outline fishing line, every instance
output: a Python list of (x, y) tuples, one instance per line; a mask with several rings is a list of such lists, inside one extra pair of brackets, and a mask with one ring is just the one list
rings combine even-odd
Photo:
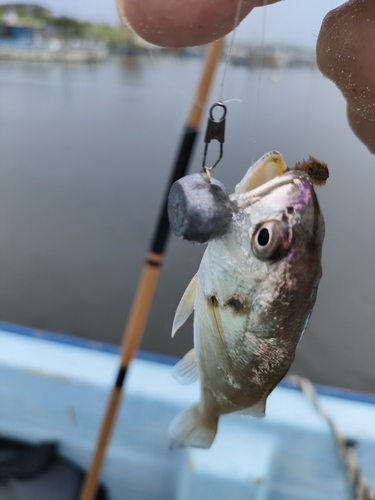
[[(224, 102), (241, 101), (240, 99), (232, 99), (224, 101), (223, 97), (224, 93), (224, 87), (228, 68), (231, 57), (234, 40), (237, 27), (239, 23), (243, 0), (237, 0), (237, 4), (233, 24), (229, 48), (226, 58), (219, 96), (218, 100), (211, 106), (207, 123), (204, 141), (205, 143), (202, 165), (202, 172), (205, 172), (209, 183), (211, 182), (211, 171), (221, 160), (223, 156), (223, 144), (225, 140), (225, 117), (228, 112)], [(219, 142), (220, 148), (220, 152), (215, 162), (210, 166), (206, 163), (207, 157), (208, 147), (212, 140)], [(220, 108), (222, 112), (221, 116), (217, 118), (214, 117), (213, 112), (215, 108)]]
[(230, 99), (226, 99), (221, 101), (225, 104), (232, 102), (237, 102), (242, 103), (243, 101), (242, 99), (238, 98), (232, 98)]
[(237, 27), (238, 27), (241, 10), (242, 10), (243, 0), (238, 0), (234, 20), (233, 29), (231, 34), (229, 46), (227, 54), (226, 59), (223, 75), (221, 82), (221, 86), (220, 95), (219, 101), (223, 101), (224, 90), (224, 86), (226, 78), (228, 68), (232, 53), (233, 46), (235, 38)]
[[(225, 103), (234, 101), (238, 102), (242, 102), (242, 100), (237, 98), (224, 100), (224, 89), (229, 65), (232, 55), (235, 37), (240, 20), (240, 17), (243, 4), (243, 0), (237, 0), (237, 4), (235, 12), (232, 31), (230, 37), (230, 41), (228, 51), (227, 51), (223, 74), (221, 82), (219, 98), (210, 110), (210, 116), (206, 129), (205, 146), (203, 158), (203, 171), (205, 171), (209, 179), (210, 177), (210, 172), (222, 158), (223, 152), (225, 121), (224, 116), (216, 121), (211, 113), (215, 107), (222, 107), (225, 111), (225, 115), (227, 110)], [(261, 72), (263, 65), (263, 59), (264, 53), (263, 49), (265, 33), (266, 16), (265, 15), (265, 7), (264, 7), (261, 37), (260, 51), (261, 53), (261, 61), (257, 89), (257, 100), (255, 114), (255, 130), (259, 125), (259, 106), (260, 94)], [(219, 158), (212, 166), (208, 167), (205, 165), (208, 146), (212, 139), (220, 142), (220, 154)], [(253, 148), (252, 157), (252, 163), (254, 163), (254, 150)], [(218, 127), (222, 129), (222, 133), (218, 133)], [(256, 142), (256, 137), (254, 140), (254, 145)]]
[[(243, 0), (238, 0), (233, 23), (233, 29), (231, 33), (229, 47), (227, 52), (223, 74), (221, 81), (219, 98), (217, 102), (227, 103), (230, 102), (242, 102), (242, 100), (238, 98), (233, 98), (224, 100), (223, 96), (228, 67), (230, 62), (235, 38), (236, 32), (239, 22), (243, 4)], [(168, 78), (158, 72), (157, 77), (162, 83), (169, 87), (184, 99), (191, 97), (188, 93), (181, 90), (181, 87), (173, 83), (170, 78)], [(150, 44), (148, 50), (149, 59), (155, 70), (160, 68), (159, 58), (154, 49)], [(195, 100), (192, 104), (197, 106), (202, 109), (202, 105)]]
[(266, 26), (266, 13), (267, 7), (263, 6), (262, 23), (260, 49), (261, 56), (258, 76), (256, 100), (254, 118), (254, 135), (252, 153), (252, 157), (251, 164), (253, 164), (255, 160), (255, 149), (256, 147), (259, 128), (260, 116), (260, 103), (261, 83), (263, 70), (264, 58), (264, 45)]
[[(148, 56), (151, 63), (155, 71), (154, 75), (156, 75), (157, 79), (163, 84), (168, 87), (176, 94), (181, 97), (185, 101), (189, 101), (186, 105), (187, 109), (190, 106), (197, 106), (200, 110), (204, 111), (202, 104), (195, 99), (191, 99), (191, 95), (186, 91), (181, 90), (181, 86), (175, 84), (171, 78), (166, 77), (160, 68), (161, 64), (160, 63), (161, 57), (152, 46), (148, 46)], [(220, 97), (217, 101), (225, 104), (229, 102), (242, 102), (242, 99), (238, 98), (232, 98), (224, 100)], [(230, 58), (230, 56), (228, 53), (227, 58), (226, 66), (228, 66)], [(221, 85), (221, 90), (223, 88), (225, 76), (224, 74)], [(244, 0), (239, 0), (240, 4)], [(180, 116), (184, 116), (183, 112)]]

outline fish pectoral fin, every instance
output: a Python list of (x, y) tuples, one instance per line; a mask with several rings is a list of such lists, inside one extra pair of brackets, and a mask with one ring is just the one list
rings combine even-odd
[(195, 275), (190, 282), (183, 295), (176, 310), (173, 323), (172, 330), (172, 338), (173, 338), (178, 329), (183, 325), (192, 313), (194, 309), (194, 304), (196, 295), (197, 287), (197, 276)]
[(267, 398), (265, 397), (255, 404), (248, 408), (246, 408), (237, 412), (236, 413), (236, 414), (241, 415), (246, 415), (258, 418), (262, 418), (265, 417), (266, 404), (266, 400)]
[(227, 370), (228, 356), (227, 350), (221, 317), (221, 310), (218, 302), (215, 296), (207, 297), (200, 290), (197, 296), (196, 308), (194, 312), (195, 316), (194, 323), (199, 325), (199, 332), (194, 331), (194, 336), (199, 335), (199, 356), (211, 365), (218, 365), (225, 371)]
[(198, 379), (198, 372), (196, 360), (195, 349), (191, 349), (172, 369), (172, 374), (177, 381), (182, 385), (186, 385), (190, 384), (194, 382)]

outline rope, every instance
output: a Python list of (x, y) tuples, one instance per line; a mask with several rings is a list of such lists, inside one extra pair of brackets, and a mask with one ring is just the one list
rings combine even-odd
[(353, 500), (375, 500), (375, 491), (366, 485), (364, 478), (359, 466), (357, 457), (353, 448), (353, 443), (342, 435), (320, 402), (316, 391), (313, 385), (308, 379), (294, 375), (292, 375), (287, 378), (300, 389), (313, 404), (318, 412), (327, 422), (335, 439), (339, 455), (344, 464), (353, 489)]

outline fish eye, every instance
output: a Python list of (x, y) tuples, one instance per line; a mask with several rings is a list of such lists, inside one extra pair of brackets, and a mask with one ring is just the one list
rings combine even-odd
[(266, 261), (270, 261), (278, 259), (284, 256), (287, 252), (290, 245), (288, 228), (287, 224), (277, 220), (270, 220), (258, 225), (254, 231), (251, 240), (251, 245), (253, 253), (259, 260)]
[(260, 246), (265, 246), (268, 244), (270, 235), (269, 236), (269, 232), (267, 228), (263, 228), (258, 232), (257, 237), (257, 241)]

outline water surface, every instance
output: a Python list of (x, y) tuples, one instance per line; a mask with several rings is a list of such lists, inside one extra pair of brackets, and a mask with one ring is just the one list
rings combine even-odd
[[(119, 343), (143, 261), (153, 232), (166, 184), (201, 66), (199, 60), (159, 59), (144, 58), (135, 60), (113, 59), (98, 66), (76, 66), (0, 63), (0, 320), (7, 321), (113, 343)], [(317, 382), (375, 392), (374, 354), (375, 350), (375, 196), (375, 160), (354, 136), (347, 125), (344, 101), (337, 89), (314, 69), (263, 70), (229, 67), (223, 98), (242, 100), (229, 103), (224, 158), (214, 174), (231, 190), (252, 162), (268, 150), (278, 149), (290, 165), (311, 155), (328, 162), (331, 174), (327, 187), (317, 190), (326, 221), (326, 238), (323, 255), (324, 274), (310, 325), (298, 349), (293, 371), (310, 377)], [(171, 340), (170, 329), (175, 308), (190, 278), (196, 271), (204, 248), (188, 244), (172, 237), (142, 345), (143, 349), (181, 356), (192, 344), (191, 322)], [(199, 142), (190, 171), (200, 170), (203, 145)], [(213, 103), (221, 94), (219, 77), (209, 101)]]

